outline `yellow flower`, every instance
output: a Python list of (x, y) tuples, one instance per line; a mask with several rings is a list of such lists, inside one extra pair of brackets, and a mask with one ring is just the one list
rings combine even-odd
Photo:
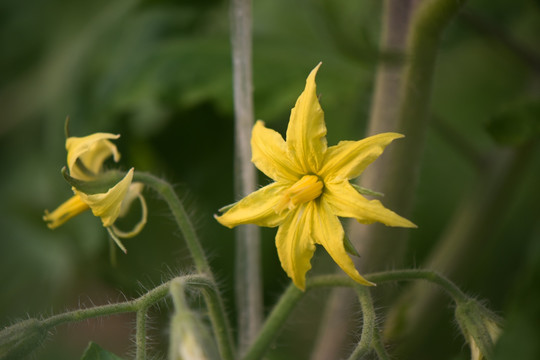
[[(93, 212), (95, 216), (100, 217), (104, 226), (120, 248), (126, 253), (125, 248), (118, 238), (128, 238), (137, 235), (145, 225), (147, 217), (146, 203), (142, 195), (143, 183), (132, 183), (134, 168), (130, 169), (126, 175), (120, 180), (111, 172), (112, 176), (103, 171), (103, 164), (105, 160), (112, 156), (115, 162), (119, 162), (120, 156), (116, 147), (110, 140), (119, 138), (119, 135), (104, 133), (96, 133), (85, 137), (68, 137), (66, 141), (67, 161), (69, 175), (65, 175), (72, 185), (72, 189), (75, 195), (69, 199), (52, 212), (45, 211), (43, 218), (51, 229), (57, 228), (73, 217), (89, 209)], [(130, 232), (124, 232), (117, 228), (114, 224), (118, 217), (124, 216), (133, 202), (137, 197), (141, 203), (142, 211), (142, 218)], [(88, 185), (94, 186), (91, 192)], [(114, 180), (114, 184), (109, 183)]]
[(315, 77), (321, 63), (308, 76), (305, 89), (292, 109), (285, 142), (279, 133), (265, 127), (263, 121), (257, 121), (253, 129), (251, 142), (253, 163), (274, 182), (254, 192), (230, 207), (223, 208), (224, 214), (215, 218), (222, 224), (230, 228), (249, 223), (269, 227), (279, 227), (276, 237), (276, 245), (282, 267), (298, 288), (305, 290), (305, 274), (311, 267), (310, 261), (315, 251), (315, 244), (322, 245), (338, 265), (354, 280), (365, 285), (374, 285), (359, 274), (347, 253), (344, 243), (344, 230), (338, 217), (354, 218), (365, 224), (380, 222), (389, 226), (416, 227), (413, 223), (387, 209), (377, 200), (367, 200), (348, 181), (358, 177), (368, 165), (376, 159), (390, 142), (404, 136), (396, 133), (383, 133), (358, 141), (341, 141), (338, 145), (327, 147), (326, 130), (323, 113), (316, 94)]

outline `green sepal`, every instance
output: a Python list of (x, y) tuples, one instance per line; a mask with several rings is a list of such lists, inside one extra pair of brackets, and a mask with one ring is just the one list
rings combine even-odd
[(122, 358), (102, 348), (97, 344), (91, 341), (82, 356), (80, 360), (122, 360)]
[(343, 240), (344, 246), (347, 253), (354, 256), (360, 257), (360, 255), (346, 234), (345, 233)]
[(80, 180), (75, 178), (71, 177), (66, 167), (62, 168), (62, 174), (67, 182), (77, 190), (89, 195), (94, 194), (106, 193), (109, 189), (113, 187), (125, 177), (126, 173), (114, 170), (108, 171), (101, 173), (97, 176), (95, 180), (89, 181)]
[(233, 207), (237, 204), (239, 203), (237, 202), (231, 204), (227, 205), (226, 205), (219, 209), (217, 210), (221, 213), (224, 213), (231, 209)]
[(486, 125), (486, 129), (493, 139), (501, 145), (512, 146), (520, 146), (540, 137), (540, 100), (529, 100), (519, 102), (508, 106), (491, 118)]
[(352, 183), (353, 188), (361, 194), (364, 195), (373, 196), (384, 197), (384, 194), (379, 192), (374, 191), (370, 189), (365, 188), (356, 184)]

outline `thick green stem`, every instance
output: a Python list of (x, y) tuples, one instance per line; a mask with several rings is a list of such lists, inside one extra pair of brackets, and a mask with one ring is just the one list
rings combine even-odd
[(211, 275), (210, 267), (205, 256), (204, 251), (196, 234), (193, 226), (182, 203), (176, 194), (172, 186), (165, 181), (153, 175), (146, 173), (136, 172), (133, 180), (141, 182), (155, 190), (167, 203), (174, 217), (176, 222), (184, 237), (194, 261), (196, 268), (199, 273), (203, 273)]
[[(252, 78), (252, 63), (251, 0), (233, 0), (230, 7), (233, 72), (235, 122), (235, 194), (237, 198), (243, 197), (256, 190), (257, 182), (256, 172), (251, 160), (250, 138), (254, 120)], [(241, 354), (252, 341), (255, 334), (259, 331), (262, 320), (262, 291), (260, 262), (260, 229), (254, 225), (244, 225), (236, 228), (236, 249), (235, 268), (236, 300), (238, 319), (238, 341)]]
[(375, 323), (376, 316), (369, 290), (365, 287), (361, 287), (357, 286), (355, 289), (360, 303), (363, 318), (361, 338), (357, 346), (349, 358), (351, 360), (361, 359), (371, 351), (375, 332), (376, 332)]
[(148, 307), (143, 307), (137, 311), (136, 318), (136, 360), (146, 360), (146, 319)]

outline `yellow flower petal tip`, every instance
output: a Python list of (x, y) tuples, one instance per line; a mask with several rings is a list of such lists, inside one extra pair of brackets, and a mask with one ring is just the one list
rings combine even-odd
[(339, 217), (352, 218), (364, 223), (380, 222), (389, 226), (416, 227), (413, 223), (384, 207), (379, 201), (366, 199), (348, 182), (359, 176), (369, 164), (376, 160), (393, 140), (405, 137), (398, 133), (386, 133), (375, 135), (359, 141), (343, 141), (334, 146), (327, 147), (324, 113), (317, 98), (315, 78), (322, 63), (319, 63), (308, 75), (304, 89), (292, 109), (285, 139), (276, 131), (266, 128), (264, 122), (259, 119), (254, 125), (251, 138), (252, 160), (256, 167), (273, 180), (274, 182), (254, 192), (231, 206), (223, 208), (224, 213), (213, 217), (221, 224), (230, 228), (243, 224), (253, 224), (269, 227), (279, 227), (276, 237), (276, 246), (282, 267), (298, 288), (305, 291), (306, 274), (310, 269), (316, 243), (322, 245), (343, 271), (361, 285), (376, 286), (359, 274), (345, 249), (343, 241), (344, 233)]

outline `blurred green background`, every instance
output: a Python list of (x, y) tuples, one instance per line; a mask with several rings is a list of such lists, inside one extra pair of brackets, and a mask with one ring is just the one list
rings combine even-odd
[[(52, 210), (72, 194), (59, 172), (66, 160), (63, 126), (68, 115), (72, 134), (80, 137), (97, 131), (122, 134), (117, 144), (122, 156), (121, 167), (151, 172), (172, 182), (185, 200), (224, 293), (233, 323), (234, 232), (220, 226), (211, 216), (222, 206), (233, 202), (233, 116), (228, 1), (129, 0), (78, 2), (62, 0), (0, 0), (0, 272), (1, 278), (0, 323), (2, 327), (29, 316), (45, 316), (69, 309), (129, 299), (173, 276), (193, 269), (189, 254), (164, 205), (152, 192), (146, 192), (150, 212), (147, 226), (139, 236), (125, 242), (129, 255), (119, 254), (116, 268), (109, 263), (109, 239), (99, 220), (87, 212), (51, 232), (41, 219), (44, 209)], [(465, 291), (487, 301), (488, 306), (507, 318), (507, 330), (497, 349), (497, 359), (540, 359), (540, 153), (536, 141), (540, 111), (540, 2), (531, 0), (507, 1), (472, 0), (466, 9), (476, 16), (460, 16), (448, 27), (440, 50), (432, 98), (432, 114), (447, 127), (429, 127), (413, 220), (420, 228), (412, 234), (406, 261), (409, 266), (421, 266), (463, 197), (467, 197), (478, 176), (470, 162), (448, 138), (448, 127), (482, 153), (505, 155), (529, 141), (530, 158), (501, 196), (494, 221), (486, 221), (484, 245), (464, 270), (471, 275), (458, 283)], [(379, 0), (347, 1), (313, 0), (255, 0), (253, 12), (254, 36), (254, 90), (256, 118), (284, 134), (290, 110), (302, 90), (307, 74), (320, 61), (324, 61), (317, 82), (327, 123), (329, 144), (363, 138), (370, 107), (377, 61), (381, 6)], [(71, 359), (79, 357), (90, 339), (121, 356), (133, 354), (134, 317), (125, 315), (60, 327), (36, 354), (37, 359)], [(320, 311), (310, 311), (319, 294), (308, 296), (285, 330), (290, 336), (282, 336), (270, 353), (272, 359), (308, 359)], [(470, 357), (453, 320), (445, 319), (410, 357), (416, 359), (466, 359)], [(280, 267), (273, 241), (275, 229), (263, 229), (263, 266), (266, 309), (270, 308), (289, 281)], [(168, 304), (152, 312), (151, 345), (156, 358), (166, 357)]]

